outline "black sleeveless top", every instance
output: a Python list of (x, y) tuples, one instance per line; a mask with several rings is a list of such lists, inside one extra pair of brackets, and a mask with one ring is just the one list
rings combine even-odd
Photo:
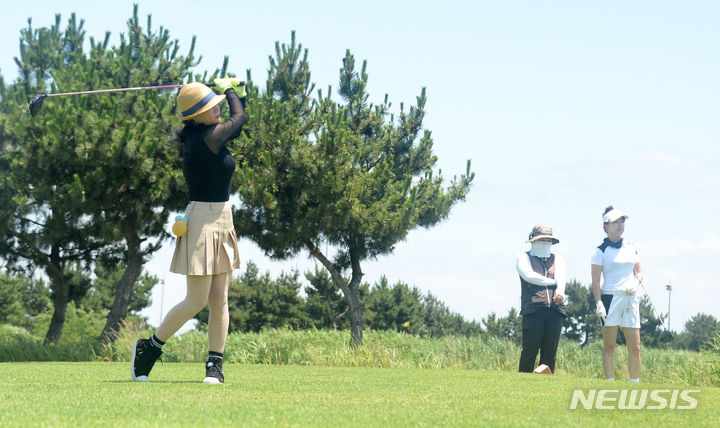
[[(189, 200), (203, 202), (224, 202), (229, 200), (232, 175), (236, 165), (235, 161), (225, 145), (230, 141), (238, 137), (247, 119), (242, 105), (234, 90), (228, 89), (225, 94), (229, 104), (231, 116), (226, 122), (215, 125), (194, 124), (190, 123), (186, 125), (182, 132), (183, 152), (183, 173), (189, 189)], [(218, 153), (213, 153), (206, 142), (206, 138), (211, 138), (222, 145)]]

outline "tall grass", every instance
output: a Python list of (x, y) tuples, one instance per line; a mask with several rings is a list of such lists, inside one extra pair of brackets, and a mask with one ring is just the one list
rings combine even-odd
[[(234, 333), (229, 336), (225, 351), (226, 363), (355, 367), (411, 368), (453, 368), (512, 372), (517, 371), (520, 347), (509, 340), (492, 337), (449, 337), (431, 339), (390, 331), (364, 331), (364, 344), (356, 348), (349, 346), (349, 332), (342, 331), (273, 329), (257, 333)], [(0, 327), (0, 361), (129, 361), (133, 342), (139, 337), (148, 337), (151, 333), (128, 326), (120, 331), (117, 341), (110, 345), (90, 345), (86, 343), (62, 344), (45, 348), (39, 340), (19, 329)], [(701, 353), (675, 350), (642, 349), (643, 370), (641, 374), (644, 381), (689, 385), (720, 386), (720, 355), (710, 351)], [(602, 376), (601, 343), (597, 342), (585, 347), (569, 342), (561, 342), (556, 366), (558, 375), (598, 378)], [(204, 362), (208, 349), (206, 333), (192, 331), (170, 339), (163, 349), (163, 360), (167, 362)], [(625, 346), (618, 346), (616, 353), (616, 379), (627, 379), (627, 352)]]
[(43, 345), (42, 339), (32, 335), (22, 328), (6, 325), (0, 325), (0, 362), (21, 361), (90, 361), (97, 360), (100, 356), (96, 353), (94, 337), (76, 341), (62, 341), (58, 344)]

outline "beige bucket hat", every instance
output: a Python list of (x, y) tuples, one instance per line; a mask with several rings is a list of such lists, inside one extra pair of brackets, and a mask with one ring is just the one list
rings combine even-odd
[(543, 239), (547, 239), (551, 240), (553, 244), (559, 243), (559, 240), (553, 236), (552, 226), (538, 224), (533, 227), (528, 239), (528, 242), (532, 242)]

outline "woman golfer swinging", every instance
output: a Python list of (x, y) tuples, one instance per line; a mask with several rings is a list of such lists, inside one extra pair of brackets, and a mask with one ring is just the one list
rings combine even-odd
[[(226, 147), (227, 142), (238, 137), (247, 119), (244, 108), (246, 91), (238, 79), (223, 78), (214, 80), (215, 86), (225, 95), (217, 95), (203, 83), (191, 83), (180, 89), (177, 100), (181, 119), (186, 123), (177, 136), (183, 148), (183, 173), (189, 189), (189, 204), (186, 210), (187, 232), (177, 239), (170, 270), (187, 276), (187, 290), (185, 299), (169, 311), (152, 337), (136, 341), (133, 346), (132, 377), (133, 381), (146, 381), (154, 364), (162, 353), (161, 347), (180, 327), (209, 303), (210, 313), (208, 328), (209, 354), (203, 383), (224, 383), (222, 361), (229, 323), (227, 296), (231, 272), (240, 266), (239, 253), (229, 200), (231, 180), (235, 167), (235, 161)], [(219, 103), (226, 98), (230, 109), (230, 118), (221, 124)]]
[[(639, 300), (636, 293), (638, 284), (643, 278), (637, 250), (632, 244), (625, 242), (622, 237), (624, 230), (625, 222), (629, 217), (610, 205), (605, 210), (603, 217), (603, 228), (607, 235), (602, 244), (597, 247), (591, 261), (592, 288), (596, 304), (596, 310), (603, 322), (603, 343), (602, 360), (605, 377), (609, 380), (614, 380), (614, 352), (616, 345), (618, 327), (622, 327), (628, 350), (628, 369), (631, 382), (639, 382), (640, 362), (640, 325)], [(601, 286), (601, 275), (603, 280)]]

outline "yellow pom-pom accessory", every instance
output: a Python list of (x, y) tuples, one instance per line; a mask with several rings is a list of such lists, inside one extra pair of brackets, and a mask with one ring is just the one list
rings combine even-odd
[(186, 234), (187, 230), (187, 217), (179, 215), (175, 218), (175, 222), (172, 227), (172, 231), (175, 236), (180, 237)]

